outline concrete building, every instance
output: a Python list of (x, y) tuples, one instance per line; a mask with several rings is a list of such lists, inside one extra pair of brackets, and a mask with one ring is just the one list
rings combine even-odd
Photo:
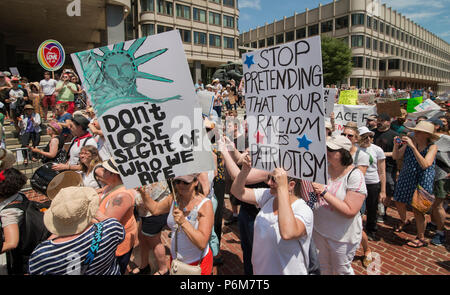
[(392, 84), (397, 88), (405, 88), (409, 86), (413, 88), (430, 87), (436, 90), (439, 83), (450, 83), (450, 47), (448, 43), (404, 16), (379, 1), (367, 0), (340, 0), (300, 13), (296, 13), (292, 16), (274, 22), (240, 34), (239, 41), (241, 53), (255, 49), (267, 47), (320, 34), (329, 36), (343, 40), (352, 50), (353, 67), (352, 74), (348, 79), (344, 79), (341, 83), (362, 88), (385, 88)]
[(206, 82), (210, 82), (214, 70), (221, 64), (240, 61), (237, 43), (239, 35), (238, 28), (239, 11), (236, 0), (187, 0), (183, 1), (151, 0), (134, 1), (135, 16), (137, 37), (151, 35), (175, 29), (180, 31), (185, 51), (194, 81), (201, 79)]

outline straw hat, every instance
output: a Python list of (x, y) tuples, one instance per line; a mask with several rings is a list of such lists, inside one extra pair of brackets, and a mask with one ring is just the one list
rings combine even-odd
[(16, 161), (16, 158), (14, 154), (10, 151), (6, 149), (0, 148), (0, 170), (4, 170), (8, 169), (12, 167)]
[(63, 171), (55, 176), (50, 182), (47, 187), (46, 194), (49, 199), (54, 199), (57, 194), (64, 188), (71, 187), (81, 187), (83, 184), (83, 182), (81, 174), (74, 171)]
[(34, 110), (33, 106), (29, 104), (27, 104), (24, 106), (24, 110), (25, 110), (29, 109)]
[(117, 165), (114, 159), (113, 158), (109, 158), (111, 159), (102, 162), (102, 166), (107, 170), (112, 173), (121, 175), (120, 174), (117, 168)]
[(423, 120), (425, 121), (421, 121), (413, 128), (408, 128), (411, 130), (415, 131), (419, 131), (424, 132), (430, 134), (433, 141), (437, 140), (441, 137), (440, 136), (434, 133), (434, 124), (428, 121)]
[(77, 234), (83, 232), (91, 222), (98, 210), (99, 206), (99, 197), (94, 188), (88, 187), (68, 187), (62, 189), (55, 197), (52, 201), (49, 209), (44, 212), (44, 224), (50, 232), (59, 236), (67, 236)]

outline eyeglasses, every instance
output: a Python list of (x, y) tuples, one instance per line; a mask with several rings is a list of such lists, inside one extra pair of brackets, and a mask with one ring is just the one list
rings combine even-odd
[(352, 134), (341, 133), (341, 135), (349, 138), (353, 138), (355, 136)]
[(191, 184), (187, 182), (179, 179), (177, 179), (173, 181), (175, 185), (180, 184), (188, 185)]

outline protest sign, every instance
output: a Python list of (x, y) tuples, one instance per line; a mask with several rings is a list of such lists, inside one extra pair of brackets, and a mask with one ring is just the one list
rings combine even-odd
[(390, 102), (378, 103), (377, 104), (377, 110), (378, 114), (386, 113), (387, 114), (391, 117), (397, 117), (402, 116), (401, 110), (401, 106), (400, 101), (388, 101)]
[(416, 106), (415, 109), (417, 111), (438, 110), (442, 109), (440, 107), (440, 106), (435, 103), (430, 99), (427, 99), (422, 103)]
[(324, 88), (324, 101), (325, 115), (326, 117), (330, 117), (331, 113), (332, 113), (334, 108), (335, 100), (337, 93), (337, 89), (335, 88)]
[(439, 110), (427, 110), (425, 111), (419, 111), (412, 113), (408, 113), (406, 120), (404, 124), (405, 127), (415, 127), (416, 125), (416, 120), (421, 116), (425, 116), (429, 119), (438, 119), (440, 115), (441, 116), (446, 114), (443, 112)]
[(12, 75), (15, 76), (20, 76), (20, 74), (17, 67), (11, 67), (9, 68)]
[(335, 130), (332, 135), (340, 135), (344, 129), (344, 125), (349, 122), (353, 122), (357, 123), (358, 127), (366, 126), (366, 121), (368, 116), (372, 115), (377, 113), (377, 109), (375, 105), (370, 106), (356, 105), (358, 106), (349, 105), (345, 105), (335, 104), (334, 108), (335, 118)]
[(358, 97), (358, 101), (359, 105), (366, 105), (373, 104), (375, 100), (375, 94), (367, 93), (363, 94), (359, 94)]
[(342, 90), (341, 92), (340, 90), (339, 103), (338, 101), (339, 104), (350, 105), (357, 105), (358, 99), (358, 90)]
[(275, 168), (280, 167), (287, 171), (289, 176), (326, 184), (327, 176), (326, 149), (326, 138), (324, 120), (323, 78), (320, 36), (309, 38), (251, 52), (243, 55), (244, 81), (250, 152), (253, 167), (271, 172)]
[(201, 112), (188, 66), (179, 32), (173, 31), (72, 54), (73, 61), (85, 89), (89, 93), (102, 130), (110, 146), (123, 182), (127, 188), (134, 188), (175, 177), (214, 169), (210, 143), (203, 125)]
[(45, 70), (50, 71), (56, 71), (61, 68), (64, 64), (65, 60), (65, 52), (63, 47), (58, 41), (50, 39), (43, 42), (38, 49), (37, 54), (37, 58), (40, 64)]
[(213, 107), (214, 96), (214, 92), (206, 91), (207, 90), (202, 90), (197, 92), (198, 102), (202, 110), (202, 113), (203, 115), (208, 117), (210, 114)]
[(411, 98), (419, 97), (423, 97), (423, 91), (421, 90), (412, 90), (411, 93)]
[(416, 112), (416, 111), (415, 107), (422, 103), (423, 101), (423, 97), (416, 97), (408, 99), (407, 106), (407, 111), (408, 113), (412, 113)]

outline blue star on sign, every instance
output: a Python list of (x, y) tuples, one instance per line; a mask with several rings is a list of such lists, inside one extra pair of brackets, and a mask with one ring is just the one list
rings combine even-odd
[(313, 142), (307, 138), (305, 134), (301, 137), (298, 137), (297, 139), (299, 143), (298, 148), (302, 148), (302, 147), (306, 149), (307, 150), (309, 150), (309, 145)]
[(247, 55), (244, 64), (246, 64), (248, 68), (252, 67), (250, 66), (254, 64), (253, 57), (254, 59), (254, 55)]

